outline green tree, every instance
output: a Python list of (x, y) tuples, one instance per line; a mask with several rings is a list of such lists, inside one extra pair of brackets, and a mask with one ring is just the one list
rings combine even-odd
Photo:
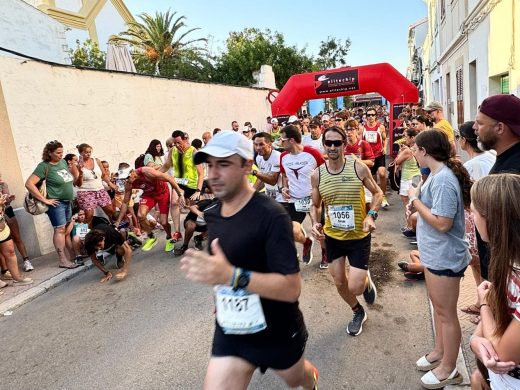
[(76, 48), (69, 50), (72, 65), (100, 69), (105, 69), (106, 59), (106, 53), (100, 50), (97, 44), (90, 39), (86, 39), (81, 45), (79, 40), (76, 40)]
[(304, 49), (300, 51), (297, 47), (287, 45), (282, 34), (278, 32), (271, 32), (268, 28), (264, 31), (254, 28), (246, 28), (241, 32), (231, 32), (226, 42), (226, 50), (216, 58), (215, 73), (212, 80), (237, 85), (252, 85), (255, 81), (253, 77), (253, 72), (259, 70), (262, 64), (272, 65), (276, 79), (277, 87), (281, 88), (291, 75), (312, 70), (313, 64), (312, 58), (306, 54)]
[(180, 16), (175, 19), (177, 12), (170, 13), (170, 9), (166, 13), (156, 12), (155, 17), (145, 13), (139, 15), (140, 22), (134, 22), (128, 23), (127, 31), (121, 33), (117, 36), (113, 36), (109, 39), (111, 43), (128, 43), (132, 46), (134, 59), (141, 69), (147, 73), (151, 63), (156, 75), (173, 76), (168, 74), (163, 74), (163, 66), (170, 69), (175, 62), (179, 62), (178, 68), (189, 67), (190, 63), (194, 66), (194, 57), (202, 57), (201, 52), (204, 50), (195, 44), (199, 42), (206, 42), (206, 38), (200, 38), (188, 40), (185, 38), (199, 28), (193, 28), (183, 32), (182, 30), (187, 27), (185, 23), (185, 16)]
[(345, 66), (347, 63), (346, 58), (350, 48), (351, 42), (349, 38), (348, 38), (343, 41), (337, 38), (328, 36), (326, 41), (321, 41), (317, 58), (315, 64), (318, 69), (316, 70), (332, 69)]

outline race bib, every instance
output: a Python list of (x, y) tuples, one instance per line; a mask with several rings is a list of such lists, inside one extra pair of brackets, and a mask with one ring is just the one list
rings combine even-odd
[(332, 228), (341, 230), (350, 231), (355, 229), (355, 216), (354, 211), (352, 205), (335, 206), (331, 205), (332, 206), (328, 206), (328, 212), (329, 218)]
[(310, 212), (311, 204), (311, 197), (309, 196), (304, 198), (298, 199), (296, 199), (294, 203), (295, 207), (296, 212), (302, 212), (306, 213)]
[(188, 179), (186, 178), (175, 178), (175, 180), (177, 184), (186, 186), (188, 183)]
[(368, 141), (370, 143), (377, 143), (378, 139), (378, 132), (376, 131), (365, 131), (365, 134), (364, 134), (366, 141)]
[(266, 195), (271, 198), (274, 199), (276, 199), (277, 195), (277, 190), (275, 189), (270, 189), (266, 188)]
[(261, 331), (267, 328), (264, 314), (259, 295), (250, 293), (244, 289), (234, 290), (230, 287), (221, 285), (214, 287), (216, 308), (216, 319), (225, 334), (234, 334), (238, 335), (249, 334), (253, 334)]

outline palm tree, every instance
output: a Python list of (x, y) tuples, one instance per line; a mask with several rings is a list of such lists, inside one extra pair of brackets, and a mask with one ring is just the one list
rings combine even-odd
[(199, 42), (206, 42), (206, 38), (201, 38), (185, 41), (185, 37), (199, 28), (193, 28), (181, 34), (180, 30), (187, 26), (184, 22), (186, 16), (180, 16), (173, 22), (177, 12), (171, 13), (169, 9), (166, 13), (156, 12), (155, 17), (145, 13), (138, 16), (142, 22), (131, 22), (127, 24), (128, 28), (126, 32), (122, 32), (117, 36), (112, 36), (109, 41), (112, 43), (129, 43), (134, 47), (133, 55), (137, 57), (144, 57), (154, 65), (156, 74), (160, 75), (161, 64), (167, 59), (182, 59), (186, 52), (193, 53), (202, 51), (203, 49), (192, 44)]

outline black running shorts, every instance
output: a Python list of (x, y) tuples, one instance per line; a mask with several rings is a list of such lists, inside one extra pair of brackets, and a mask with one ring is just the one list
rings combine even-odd
[(307, 331), (304, 326), (299, 332), (296, 332), (284, 339), (260, 338), (254, 337), (252, 341), (249, 336), (225, 335), (219, 326), (216, 326), (213, 342), (212, 351), (212, 357), (223, 357), (230, 356), (242, 358), (251, 364), (260, 368), (263, 374), (269, 368), (276, 370), (284, 370), (290, 368), (300, 360), (304, 352), (308, 335)]
[(347, 257), (350, 265), (351, 266), (359, 269), (368, 270), (368, 266), (371, 247), (371, 236), (369, 233), (366, 237), (356, 240), (338, 240), (325, 235), (325, 243), (328, 261), (330, 263), (339, 258), (345, 256)]
[(286, 202), (285, 203), (281, 203), (286, 210), (290, 217), (291, 221), (296, 222), (301, 224), (304, 220), (307, 214), (308, 213), (302, 212), (297, 212), (295, 208), (294, 203), (290, 203)]

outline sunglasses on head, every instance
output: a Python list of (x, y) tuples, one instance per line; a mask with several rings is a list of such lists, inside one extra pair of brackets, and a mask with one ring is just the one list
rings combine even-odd
[(341, 140), (325, 140), (324, 143), (325, 146), (329, 147), (336, 146), (334, 147), (339, 147), (343, 145), (343, 141)]
[(56, 140), (52, 140), (54, 141), (50, 141), (46, 144), (51, 145), (57, 144), (60, 142)]

